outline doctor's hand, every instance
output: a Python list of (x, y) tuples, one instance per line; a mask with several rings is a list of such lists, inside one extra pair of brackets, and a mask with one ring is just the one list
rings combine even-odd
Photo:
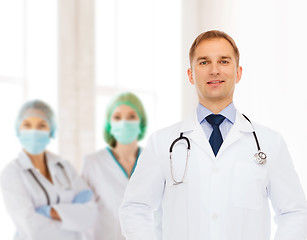
[(53, 208), (51, 208), (50, 214), (52, 219), (54, 219), (60, 221), (61, 221), (61, 219), (59, 215), (55, 209)]
[(36, 212), (45, 216), (46, 217), (51, 218), (50, 214), (51, 210), (51, 206), (45, 205), (47, 206), (43, 206), (35, 209)]
[(72, 202), (72, 203), (76, 204), (75, 203), (83, 204), (88, 202), (92, 199), (93, 195), (93, 191), (89, 190), (84, 190), (80, 192), (74, 197), (74, 198)]
[(47, 206), (38, 207), (40, 208), (35, 209), (36, 212), (43, 215), (44, 216), (48, 218), (50, 218), (61, 221), (61, 219), (59, 215), (58, 214), (55, 209), (50, 206), (46, 205)]

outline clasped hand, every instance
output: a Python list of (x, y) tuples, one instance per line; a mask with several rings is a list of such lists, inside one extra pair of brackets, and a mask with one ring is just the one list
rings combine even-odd
[[(84, 190), (80, 192), (73, 198), (72, 203), (75, 204), (84, 204), (88, 202), (92, 199), (93, 195), (93, 191), (89, 190)], [(45, 217), (52, 218), (51, 215), (52, 206), (48, 205), (46, 205), (35, 209), (36, 212), (45, 216)]]

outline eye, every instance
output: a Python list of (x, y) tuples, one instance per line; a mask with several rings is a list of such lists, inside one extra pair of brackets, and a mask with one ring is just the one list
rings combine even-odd
[(131, 114), (128, 116), (128, 120), (133, 120), (137, 119), (137, 116), (135, 114)]
[(207, 65), (208, 63), (208, 61), (204, 61), (200, 62), (200, 65)]
[(226, 60), (222, 60), (221, 63), (224, 64), (228, 64), (230, 62)]
[(119, 121), (121, 120), (121, 116), (120, 115), (116, 115), (112, 117), (112, 120)]
[(27, 122), (23, 122), (25, 123), (22, 123), (21, 127), (26, 128), (31, 128), (31, 124)]
[(49, 127), (44, 123), (42, 123), (38, 125), (39, 130), (40, 129), (44, 129)]

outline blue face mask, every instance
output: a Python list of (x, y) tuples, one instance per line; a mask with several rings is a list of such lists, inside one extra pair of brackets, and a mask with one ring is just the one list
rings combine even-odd
[(20, 130), (19, 140), (22, 145), (27, 152), (33, 155), (41, 154), (46, 148), (50, 141), (50, 132), (48, 131), (34, 130)]
[(116, 140), (117, 141), (122, 144), (129, 144), (138, 138), (138, 136), (140, 133), (140, 122), (138, 121), (127, 121), (121, 120), (123, 121), (117, 121), (111, 122), (111, 133)]

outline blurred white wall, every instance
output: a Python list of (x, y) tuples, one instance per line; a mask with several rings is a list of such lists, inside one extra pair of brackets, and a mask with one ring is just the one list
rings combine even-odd
[(58, 12), (59, 55), (58, 62), (59, 69), (58, 74), (58, 110), (57, 114), (59, 123), (58, 136), (59, 154), (66, 159), (67, 159), (79, 170), (81, 166), (81, 162), (84, 155), (95, 150), (95, 68), (95, 43), (94, 39), (95, 21), (95, 0), (89, 0), (83, 1), (68, 0), (64, 1), (59, 1)]
[(181, 67), (182, 95), (181, 101), (182, 113), (182, 118), (191, 113), (197, 104), (198, 101), (195, 89), (195, 87), (191, 85), (188, 79), (187, 74), (187, 70), (190, 66), (189, 61), (189, 50), (195, 38), (197, 37), (201, 30), (201, 25), (199, 9), (200, 9), (200, 0), (192, 0), (188, 1), (182, 0), (182, 13), (181, 24), (182, 32), (181, 36), (182, 40), (182, 58), (181, 56), (182, 62)]
[(96, 149), (100, 149), (106, 145), (102, 136), (102, 132), (107, 106), (113, 97), (122, 92), (131, 91), (138, 95), (144, 105), (147, 114), (148, 124), (145, 139), (140, 142), (141, 147), (145, 145), (147, 139), (153, 131), (179, 121), (181, 117), (181, 107), (180, 100), (182, 95), (181, 76), (181, 2), (177, 0), (133, 0), (129, 1), (123, 0), (110, 1), (106, 0), (96, 0), (96, 22), (95, 26), (96, 56), (95, 84), (96, 94)]

